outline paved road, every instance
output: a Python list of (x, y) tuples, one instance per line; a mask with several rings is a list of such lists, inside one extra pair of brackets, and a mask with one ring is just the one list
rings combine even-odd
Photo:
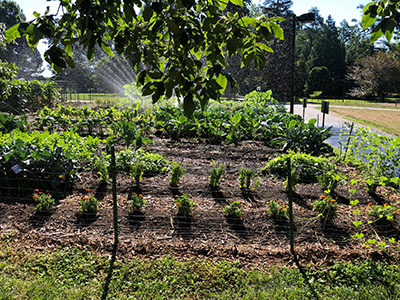
[[(349, 130), (346, 124), (353, 123), (339, 116), (331, 114), (325, 114), (325, 128), (332, 126), (333, 127), (331, 131), (334, 135), (326, 141), (330, 144), (335, 147), (339, 147), (340, 146), (338, 142), (344, 143), (347, 141), (347, 137), (343, 135), (344, 136), (339, 136), (340, 133), (344, 134), (343, 133)], [(323, 115), (319, 109), (315, 108), (319, 105), (312, 105), (308, 104), (307, 108), (305, 110), (305, 115), (304, 120), (307, 122), (314, 117), (317, 121), (316, 126), (322, 126)], [(302, 104), (296, 104), (294, 107), (294, 113), (303, 117), (303, 109)], [(285, 105), (286, 109), (289, 111), (290, 108), (289, 105)], [(356, 125), (360, 126), (359, 124)]]

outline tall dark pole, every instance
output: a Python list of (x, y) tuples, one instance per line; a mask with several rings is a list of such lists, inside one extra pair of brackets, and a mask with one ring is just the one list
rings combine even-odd
[(296, 16), (294, 13), (292, 16), (292, 70), (290, 94), (290, 113), (294, 114), (294, 97), (295, 79), (295, 46), (296, 26)]

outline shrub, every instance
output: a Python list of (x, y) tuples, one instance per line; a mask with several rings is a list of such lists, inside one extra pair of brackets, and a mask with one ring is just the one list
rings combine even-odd
[(98, 209), (98, 201), (96, 198), (87, 196), (83, 196), (80, 201), (80, 211), (84, 213), (97, 213)]
[(166, 171), (169, 162), (161, 155), (147, 152), (142, 149), (136, 150), (126, 150), (116, 153), (116, 169), (119, 171), (125, 172), (126, 174), (130, 173), (132, 165), (137, 161), (142, 161), (144, 165), (143, 174), (153, 174), (160, 173)]
[(143, 208), (146, 201), (143, 197), (142, 194), (136, 195), (138, 194), (134, 193), (130, 202), (129, 209), (138, 212), (136, 211), (140, 211)]
[(330, 197), (329, 197), (322, 195), (319, 200), (314, 201), (313, 206), (314, 211), (318, 213), (321, 221), (324, 222), (328, 223), (332, 223), (333, 221), (337, 216), (337, 209), (338, 205), (336, 201)]
[(274, 219), (280, 220), (289, 218), (288, 217), (288, 209), (289, 209), (287, 205), (280, 205), (276, 199), (275, 200), (271, 200), (268, 205), (268, 211), (269, 213), (272, 217)]
[(136, 186), (139, 186), (144, 170), (145, 166), (143, 162), (141, 161), (136, 161), (133, 165), (130, 172), (130, 176), (131, 178), (134, 182)]
[(214, 164), (213, 162), (213, 165), (210, 171), (210, 178), (209, 183), (212, 188), (216, 188), (218, 185), (224, 172), (224, 165), (222, 164)]
[(186, 170), (183, 166), (182, 167), (180, 162), (176, 163), (174, 163), (171, 168), (171, 172), (170, 185), (172, 187), (177, 187), (179, 186), (179, 182), (181, 178), (186, 171)]
[(48, 193), (49, 194), (44, 194), (37, 189), (36, 189), (34, 194), (33, 197), (33, 198), (37, 203), (36, 208), (35, 206), (36, 211), (50, 211), (53, 207), (55, 203), (55, 199)]
[(328, 190), (331, 192), (329, 193), (334, 193), (335, 189), (336, 189), (341, 178), (341, 176), (334, 170), (328, 170), (330, 171), (325, 171), (321, 172), (321, 174), (317, 176), (318, 183), (319, 183), (323, 190)]
[(329, 163), (327, 159), (322, 157), (315, 157), (308, 154), (302, 153), (297, 153), (291, 152), (287, 154), (284, 154), (269, 161), (266, 165), (262, 170), (263, 174), (279, 175), (277, 176), (287, 177), (287, 160), (289, 156), (292, 160), (292, 168), (296, 168), (297, 172), (299, 175), (299, 182), (317, 182), (317, 176), (326, 170), (331, 170), (335, 168), (333, 164)]
[(108, 161), (108, 157), (104, 155), (99, 155), (101, 156), (94, 156), (93, 161), (95, 170), (97, 171), (100, 176), (100, 178), (101, 182), (106, 183), (108, 182), (109, 177), (109, 173), (108, 169), (109, 165)]
[(243, 215), (241, 208), (242, 208), (242, 202), (240, 201), (233, 201), (223, 209), (223, 211), (227, 216), (227, 217), (231, 219), (235, 222), (241, 222), (244, 217), (244, 213)]
[[(243, 168), (239, 170), (239, 182), (240, 188), (245, 188), (249, 189), (251, 185), (251, 182), (254, 177), (256, 174), (257, 173), (253, 170), (248, 168)], [(254, 189), (256, 189), (258, 185), (258, 180), (254, 187)]]
[(178, 216), (183, 216), (187, 217), (192, 215), (192, 210), (197, 204), (189, 198), (187, 194), (184, 194), (179, 197), (178, 195), (175, 196), (174, 203), (178, 210), (177, 213)]

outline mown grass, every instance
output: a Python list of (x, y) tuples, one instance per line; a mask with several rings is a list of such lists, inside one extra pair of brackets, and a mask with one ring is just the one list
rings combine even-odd
[(331, 107), (330, 112), (338, 115), (350, 121), (353, 121), (360, 124), (365, 125), (373, 129), (400, 136), (400, 111), (374, 110), (363, 109), (345, 108)]
[[(352, 264), (339, 263), (331, 267), (305, 267), (301, 273), (296, 267), (270, 267), (266, 269), (245, 270), (240, 264), (223, 261), (192, 259), (182, 262), (170, 257), (160, 259), (150, 260), (135, 259), (115, 262), (108, 299), (347, 299), (400, 299), (400, 268), (396, 265), (390, 265), (384, 262), (365, 261)], [(9, 246), (10, 240), (3, 239), (0, 249), (0, 299), (99, 299), (103, 292), (104, 283), (108, 272), (109, 260), (105, 256), (100, 257), (85, 250), (82, 251), (72, 247), (60, 248), (52, 253), (41, 253), (15, 249)]]

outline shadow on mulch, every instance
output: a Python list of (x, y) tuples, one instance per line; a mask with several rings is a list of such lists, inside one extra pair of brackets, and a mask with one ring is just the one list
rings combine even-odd
[(306, 200), (300, 195), (295, 192), (293, 192), (292, 197), (293, 202), (302, 207), (308, 210), (312, 210), (313, 209), (312, 205), (308, 204)]
[(142, 225), (146, 218), (144, 213), (140, 211), (132, 211), (134, 212), (129, 212), (128, 216), (129, 224), (135, 229), (137, 229)]
[(384, 205), (385, 201), (385, 200), (382, 196), (375, 194), (377, 193), (372, 192), (368, 192), (368, 193), (378, 204), (379, 205)]
[(254, 203), (257, 206), (255, 207), (259, 207), (259, 203), (258, 202), (255, 198), (256, 195), (249, 189), (241, 189), (241, 193), (244, 200)]
[(335, 241), (335, 244), (342, 245), (344, 245), (351, 241), (351, 237), (348, 231), (340, 227), (333, 223), (324, 223), (326, 224), (321, 224), (322, 228), (322, 232), (325, 238)]
[(36, 211), (29, 217), (28, 221), (31, 226), (35, 228), (39, 228), (44, 226), (44, 225), (50, 218), (50, 217), (53, 213), (53, 211)]
[(173, 219), (173, 224), (175, 224), (175, 227), (174, 227), (176, 234), (180, 236), (181, 238), (186, 239), (188, 240), (193, 238), (193, 231), (192, 226), (194, 222), (194, 218), (191, 216), (174, 216)]
[(89, 213), (77, 212), (76, 215), (77, 221), (77, 225), (81, 226), (82, 227), (87, 227), (91, 225), (98, 219), (98, 217), (97, 213)]
[[(287, 219), (273, 219), (273, 222), (275, 231), (280, 232), (288, 232), (290, 231), (290, 227), (289, 220)], [(294, 231), (296, 231), (296, 229), (295, 225), (293, 225)]]
[(101, 182), (96, 190), (94, 197), (99, 201), (101, 201), (105, 196), (107, 192), (107, 182)]
[(390, 223), (385, 224), (385, 223), (381, 224), (373, 224), (373, 227), (376, 232), (378, 235), (379, 236), (383, 236), (387, 238), (394, 238), (399, 241), (400, 237), (400, 232), (396, 227), (395, 229), (394, 224)]
[(249, 233), (245, 226), (244, 227), (243, 221), (242, 219), (227, 217), (225, 217), (227, 222), (229, 225), (230, 229), (234, 231), (237, 235), (244, 239), (248, 239), (249, 237)]
[(212, 189), (211, 192), (212, 197), (214, 200), (215, 201), (220, 204), (227, 205), (228, 203), (225, 196), (224, 196), (223, 192), (218, 189), (220, 188), (215, 188), (217, 189)]

